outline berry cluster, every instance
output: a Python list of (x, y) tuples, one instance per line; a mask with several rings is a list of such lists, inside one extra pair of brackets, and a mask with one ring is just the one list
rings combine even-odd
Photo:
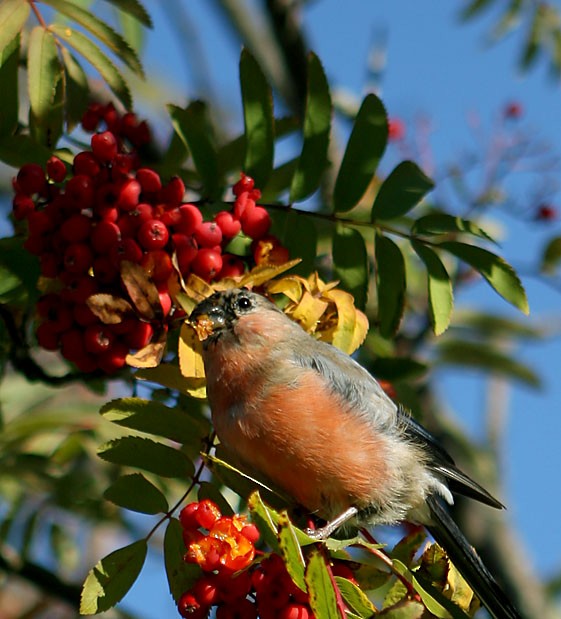
[[(49, 293), (40, 300), (37, 339), (40, 346), (48, 350), (58, 350), (82, 371), (91, 372), (99, 368), (110, 374), (124, 366), (129, 351), (143, 348), (149, 343), (157, 326), (134, 314), (117, 324), (106, 325), (89, 309), (87, 299), (98, 292), (126, 298), (121, 278), (121, 265), (125, 261), (140, 265), (158, 290), (161, 308), (157, 311), (159, 324), (167, 325), (180, 309), (174, 305), (170, 290), (177, 289), (178, 274), (185, 278), (192, 272), (207, 281), (238, 276), (254, 264), (287, 262), (288, 252), (269, 232), (271, 220), (266, 209), (256, 204), (261, 194), (250, 177), (243, 174), (233, 188), (235, 199), (231, 211), (222, 211), (206, 222), (198, 206), (184, 201), (186, 189), (181, 177), (174, 177), (165, 184), (156, 170), (142, 165), (139, 150), (150, 141), (150, 130), (145, 121), (139, 122), (134, 113), (119, 114), (113, 105), (92, 104), (84, 114), (82, 128), (92, 133), (90, 149), (77, 153), (70, 168), (58, 157), (52, 155), (45, 167), (32, 163), (23, 165), (14, 180), (13, 214), (15, 219), (27, 222), (27, 238), (23, 247), (39, 258), (42, 276), (50, 280)], [(225, 252), (225, 246), (241, 232), (252, 240), (252, 256), (237, 256)]]

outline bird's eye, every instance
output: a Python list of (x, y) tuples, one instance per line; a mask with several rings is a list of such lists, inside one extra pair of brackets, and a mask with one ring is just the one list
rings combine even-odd
[(250, 299), (248, 297), (242, 296), (237, 301), (237, 305), (238, 309), (242, 310), (246, 310), (252, 307), (252, 303)]

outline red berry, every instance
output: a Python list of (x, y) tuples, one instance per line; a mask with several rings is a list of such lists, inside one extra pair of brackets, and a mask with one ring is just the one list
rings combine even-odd
[(138, 204), (141, 191), (140, 183), (136, 180), (132, 179), (128, 179), (123, 184), (120, 189), (116, 206), (122, 210), (127, 211), (132, 211)]
[(236, 256), (229, 254), (223, 254), (223, 266), (217, 277), (220, 280), (227, 277), (237, 277), (241, 275), (245, 272), (245, 266), (242, 260)]
[(58, 349), (59, 337), (59, 333), (56, 328), (55, 329), (52, 322), (44, 322), (37, 327), (36, 334), (37, 341), (40, 347), (50, 351), (54, 351)]
[(256, 606), (248, 599), (241, 599), (230, 605), (223, 605), (218, 607), (216, 613), (216, 619), (257, 619), (258, 615)]
[(124, 367), (126, 363), (126, 358), (129, 352), (127, 346), (123, 343), (119, 341), (115, 341), (109, 349), (97, 356), (97, 361), (100, 368), (107, 374), (112, 374)]
[(235, 220), (231, 212), (225, 211), (221, 211), (214, 217), (214, 221), (217, 223), (221, 230), (224, 237), (227, 238), (231, 238), (235, 236), (240, 232), (241, 228), (241, 224), (239, 220)]
[(198, 528), (199, 524), (196, 516), (199, 506), (199, 502), (192, 502), (185, 506), (180, 512), (179, 517), (180, 522), (184, 529), (189, 530), (193, 530)]
[(98, 363), (96, 357), (85, 352), (84, 355), (75, 358), (72, 361), (77, 367), (81, 372), (89, 374), (95, 371), (98, 367)]
[(218, 584), (218, 580), (214, 574), (206, 574), (197, 581), (193, 586), (192, 591), (196, 598), (202, 604), (208, 606), (216, 605), (220, 598), (220, 590)]
[(40, 254), (40, 265), (41, 275), (48, 278), (56, 278), (59, 274), (61, 270), (62, 266), (61, 261), (59, 255), (51, 252), (45, 252)]
[(522, 117), (524, 111), (522, 106), (518, 101), (514, 101), (507, 104), (504, 109), (503, 113), (505, 118), (510, 119), (518, 119)]
[(60, 343), (62, 355), (68, 360), (73, 361), (82, 357), (86, 354), (84, 343), (84, 337), (82, 331), (76, 328), (74, 328), (63, 333), (60, 338)]
[(105, 131), (100, 133), (93, 135), (91, 139), (91, 147), (94, 154), (101, 162), (108, 162), (114, 159), (118, 152), (118, 142), (114, 133), (110, 131)]
[(240, 220), (246, 215), (250, 213), (255, 207), (255, 201), (248, 192), (242, 192), (236, 199), (233, 210), (233, 218)]
[(210, 530), (215, 523), (221, 516), (220, 510), (214, 502), (208, 499), (200, 500), (196, 515), (196, 519), (200, 526), (209, 530)]
[(193, 234), (195, 230), (203, 221), (203, 217), (198, 207), (192, 204), (182, 204), (179, 208), (181, 215), (180, 221), (176, 226), (176, 231), (188, 236)]
[(221, 271), (223, 264), (222, 257), (219, 252), (209, 248), (203, 248), (198, 251), (190, 266), (193, 273), (194, 273), (206, 281), (210, 281)]
[(15, 219), (20, 220), (27, 218), (29, 214), (35, 210), (35, 204), (32, 198), (26, 195), (22, 194), (16, 194), (13, 199), (13, 211)]
[(92, 219), (82, 213), (73, 215), (61, 224), (60, 231), (61, 235), (64, 240), (70, 243), (74, 243), (86, 241), (89, 238), (92, 226)]
[(102, 220), (93, 228), (91, 236), (91, 243), (94, 251), (100, 254), (104, 254), (109, 251), (110, 248), (118, 243), (121, 237), (121, 233), (119, 227), (114, 223), (108, 221)]
[(114, 178), (125, 177), (132, 171), (135, 166), (137, 162), (136, 155), (129, 153), (118, 153), (112, 163), (112, 173)]
[(98, 161), (90, 151), (83, 151), (76, 154), (73, 161), (73, 171), (75, 175), (84, 175), (92, 177), (97, 176), (101, 169)]
[(253, 190), (254, 186), (254, 179), (242, 172), (240, 174), (240, 179), (233, 187), (233, 192), (235, 196), (239, 196), (241, 193), (246, 192)]
[(169, 292), (165, 291), (159, 291), (158, 296), (159, 294), (160, 307), (161, 305), (163, 315), (164, 317), (168, 316), (171, 310), (173, 303)]
[(401, 119), (395, 118), (390, 118), (388, 121), (388, 141), (395, 141), (402, 140), (405, 136), (405, 125)]
[(168, 227), (175, 227), (181, 223), (181, 213), (178, 207), (174, 207), (164, 211), (160, 214), (158, 218)]
[(28, 227), (30, 236), (40, 236), (52, 231), (54, 229), (55, 225), (48, 213), (44, 210), (42, 211), (34, 211), (28, 214)]
[(134, 328), (124, 335), (124, 340), (125, 343), (130, 349), (139, 350), (148, 345), (154, 333), (153, 327), (148, 323), (134, 319)]
[(106, 351), (110, 349), (114, 341), (115, 337), (107, 326), (100, 324), (95, 324), (87, 327), (84, 333), (84, 344), (87, 351), (93, 354), (98, 354)]
[(102, 117), (106, 124), (108, 129), (116, 135), (120, 133), (121, 129), (121, 117), (115, 108), (112, 102), (107, 103), (102, 110)]
[(48, 159), (46, 166), (47, 173), (50, 179), (56, 182), (61, 182), (65, 179), (66, 175), (66, 167), (63, 161), (57, 157), (53, 155)]
[(136, 172), (136, 179), (140, 184), (143, 192), (154, 193), (160, 190), (162, 186), (161, 180), (159, 174), (154, 170), (150, 168), (145, 167), (143, 168), (139, 168)]
[(557, 209), (553, 206), (547, 204), (543, 204), (538, 207), (536, 214), (536, 219), (543, 221), (552, 221), (558, 218), (558, 214)]
[(221, 597), (224, 602), (233, 603), (241, 598), (245, 598), (249, 592), (252, 584), (252, 576), (250, 572), (246, 570), (235, 576), (228, 574), (223, 576), (219, 575), (220, 585), (220, 593)]
[(142, 258), (143, 254), (142, 250), (138, 244), (131, 238), (124, 238), (115, 245), (111, 247), (109, 255), (114, 264), (118, 266), (124, 260), (135, 263), (139, 263)]
[(65, 301), (69, 301), (73, 303), (85, 303), (89, 297), (98, 292), (98, 285), (95, 278), (89, 275), (80, 275), (74, 275), (70, 278), (65, 278), (66, 286), (61, 292), (61, 298)]
[(177, 206), (182, 202), (185, 191), (185, 185), (180, 177), (175, 176), (170, 180), (168, 184), (161, 189), (159, 193), (160, 202), (169, 204), (173, 206)]
[[(114, 256), (112, 251), (110, 256), (100, 256), (94, 259), (93, 268), (94, 275), (96, 280), (103, 284), (110, 284), (115, 282), (119, 276), (119, 269), (116, 260), (120, 263), (123, 258), (119, 255), (119, 259)], [(115, 247), (116, 247), (120, 244), (118, 243)], [(116, 255), (119, 252), (115, 252)]]
[(259, 540), (260, 534), (259, 530), (255, 524), (251, 523), (244, 526), (241, 531), (241, 534), (254, 544)]
[(241, 219), (243, 233), (253, 239), (259, 239), (264, 237), (268, 232), (271, 225), (271, 219), (269, 213), (262, 206), (257, 206), (249, 211), (246, 210)]
[(312, 613), (308, 605), (303, 604), (291, 603), (286, 606), (278, 611), (277, 615), (277, 619), (311, 619)]
[(93, 253), (89, 245), (82, 243), (74, 243), (67, 248), (64, 254), (64, 267), (69, 273), (76, 274), (86, 273), (92, 265), (93, 259)]
[(17, 175), (17, 183), (20, 191), (25, 194), (30, 195), (37, 193), (42, 193), (46, 188), (47, 183), (44, 170), (40, 165), (32, 163), (27, 163), (21, 167)]
[(188, 591), (181, 596), (178, 602), (178, 610), (180, 615), (185, 619), (199, 619), (207, 616), (208, 607), (202, 606), (192, 592)]
[(141, 246), (148, 250), (153, 250), (162, 249), (167, 243), (169, 239), (169, 232), (167, 227), (161, 221), (154, 219), (143, 222), (138, 232), (137, 238)]
[(65, 195), (69, 200), (71, 206), (78, 209), (86, 209), (93, 206), (94, 198), (94, 186), (91, 177), (82, 174), (72, 177), (66, 184), (65, 191)]
[(222, 231), (219, 225), (215, 222), (201, 222), (195, 229), (193, 234), (200, 248), (201, 247), (213, 247), (220, 244), (222, 240)]
[(74, 306), (73, 311), (73, 317), (75, 322), (81, 326), (88, 326), (96, 323), (98, 319), (88, 306), (84, 303), (79, 303)]
[(100, 121), (100, 115), (98, 111), (93, 109), (89, 109), (83, 114), (81, 122), (82, 126), (85, 131), (92, 132), (96, 130), (98, 125)]

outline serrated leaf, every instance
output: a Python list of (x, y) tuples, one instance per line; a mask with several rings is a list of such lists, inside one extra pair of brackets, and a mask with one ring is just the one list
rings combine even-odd
[(336, 597), (333, 584), (326, 566), (324, 558), (321, 553), (317, 551), (313, 551), (309, 558), (305, 578), (306, 583), (309, 594), (309, 603), (317, 619), (340, 619), (340, 615), (337, 606)]
[(307, 70), (307, 93), (303, 127), (303, 144), (297, 167), (291, 184), (289, 202), (295, 202), (302, 201), (316, 190), (319, 186), (322, 174), (328, 164), (328, 150), (330, 135), (332, 107), (328, 81), (320, 61), (315, 54), (310, 53), (308, 57)]
[(97, 563), (88, 574), (83, 586), (80, 605), (80, 614), (85, 615), (90, 615), (105, 611), (111, 608), (123, 598), (135, 582), (144, 564), (147, 552), (147, 545), (146, 540), (140, 540), (113, 552)]
[(3, 95), (0, 99), (0, 136), (12, 134), (18, 125), (19, 100), (18, 93), (18, 76), (20, 49), (20, 36), (16, 35), (13, 39), (6, 44), (0, 52), (0, 82), (3, 87)]
[(201, 421), (189, 415), (186, 411), (176, 408), (171, 408), (159, 402), (147, 400), (140, 398), (123, 398), (108, 402), (99, 410), (105, 419), (123, 427), (163, 437), (184, 444), (191, 443), (195, 440), (200, 441), (201, 437), (207, 434), (208, 428), (203, 426)]
[(438, 349), (439, 363), (477, 368), (484, 371), (498, 374), (510, 379), (515, 380), (534, 388), (541, 388), (541, 380), (538, 374), (527, 365), (498, 349), (482, 343), (460, 340), (448, 340), (440, 343)]
[(529, 307), (525, 291), (514, 269), (502, 258), (480, 247), (457, 242), (442, 242), (438, 246), (454, 255), (461, 260), (467, 263), (484, 277), (496, 292), (506, 300), (525, 314), (529, 314)]
[(335, 581), (342, 596), (346, 604), (361, 617), (370, 617), (375, 613), (376, 609), (372, 603), (361, 589), (352, 582), (345, 578), (339, 576), (335, 576)]
[(422, 199), (434, 186), (433, 181), (423, 173), (421, 169), (412, 161), (403, 161), (395, 167), (386, 179), (382, 182), (373, 204), (371, 215), (371, 221), (397, 218), (404, 215), (417, 205)]
[(358, 308), (364, 310), (367, 298), (369, 274), (368, 257), (364, 238), (358, 230), (344, 226), (338, 226), (334, 232), (332, 244), (332, 253), (336, 277), (340, 280), (342, 287), (352, 295)]
[(398, 329), (404, 310), (406, 283), (405, 263), (403, 255), (398, 245), (387, 237), (377, 233), (375, 244), (376, 272), (376, 282), (378, 297), (378, 327), (381, 335), (387, 338), (391, 337)]
[(178, 347), (178, 355), (180, 371), (186, 382), (184, 389), (190, 395), (195, 397), (206, 396), (206, 382), (202, 352), (202, 343), (193, 328), (189, 324), (185, 323), (181, 326)]
[(63, 69), (58, 54), (55, 37), (41, 26), (36, 26), (31, 32), (29, 39), (28, 52), (28, 90), (31, 109), (37, 122), (45, 122), (54, 105), (57, 86), (63, 75)]
[(168, 510), (168, 503), (163, 493), (140, 473), (136, 473), (119, 477), (104, 493), (104, 498), (119, 506), (139, 513), (150, 514), (166, 513)]
[(144, 77), (144, 72), (140, 61), (136, 53), (122, 36), (89, 11), (82, 8), (66, 0), (42, 0), (47, 4), (66, 17), (79, 24), (88, 31), (111, 50), (132, 72), (142, 78)]
[(362, 343), (368, 331), (368, 321), (365, 315), (361, 311), (356, 309), (352, 295), (342, 290), (335, 289), (324, 292), (323, 296), (335, 303), (337, 310), (337, 323), (332, 334), (332, 344), (347, 354), (351, 354), (355, 352)]
[(194, 467), (191, 461), (180, 451), (161, 443), (148, 439), (132, 436), (127, 436), (109, 442), (99, 448), (98, 455), (104, 460), (116, 464), (138, 468), (145, 470), (164, 477), (187, 479), (193, 475)]
[(452, 283), (445, 267), (437, 254), (427, 246), (417, 241), (412, 240), (412, 245), (413, 248), (426, 267), (427, 273), (429, 305), (430, 318), (434, 333), (438, 336), (445, 332), (449, 326), (453, 309), (453, 301), (454, 303)]
[(179, 392), (197, 399), (206, 399), (206, 380), (203, 378), (186, 378), (181, 372), (179, 366), (169, 363), (160, 363), (157, 367), (149, 368), (144, 368), (137, 371), (135, 375), (138, 379), (157, 383), (165, 387)]
[(25, 0), (4, 0), (0, 5), (0, 53), (20, 34), (29, 16), (30, 10), (30, 4)]
[(305, 572), (305, 563), (301, 548), (293, 526), (286, 512), (282, 512), (279, 517), (278, 526), (278, 539), (280, 552), (285, 564), (287, 571), (291, 578), (298, 588), (305, 592), (306, 591)]
[(181, 596), (192, 587), (195, 582), (202, 573), (198, 565), (189, 564), (184, 561), (185, 545), (183, 538), (183, 528), (179, 521), (175, 518), (170, 518), (164, 537), (164, 560), (169, 589), (174, 600), (178, 602)]
[(80, 121), (89, 102), (90, 94), (88, 80), (84, 71), (80, 65), (67, 48), (63, 47), (61, 53), (64, 67), (66, 74), (66, 97), (65, 101), (66, 119), (68, 131), (71, 131)]
[(403, 600), (379, 612), (376, 617), (387, 619), (421, 619), (425, 611), (424, 605), (414, 600)]
[(105, 0), (122, 11), (125, 12), (135, 18), (147, 27), (152, 28), (153, 26), (152, 19), (142, 4), (137, 0)]
[(280, 515), (265, 504), (262, 500), (259, 491), (253, 491), (248, 499), (248, 507), (252, 520), (259, 530), (261, 536), (267, 545), (274, 551), (278, 552), (279, 546), (279, 540), (277, 534), (277, 527)]
[(240, 81), (244, 118), (246, 148), (244, 162), (244, 171), (254, 179), (257, 186), (265, 186), (273, 168), (274, 148), (274, 125), (272, 92), (263, 72), (255, 59), (248, 50), (243, 49), (240, 60)]
[(149, 276), (146, 270), (139, 264), (124, 260), (120, 266), (120, 273), (122, 282), (125, 287), (127, 292), (139, 315), (146, 320), (152, 320), (157, 316), (161, 315), (162, 311), (158, 290), (153, 281)]
[(218, 161), (216, 149), (211, 137), (212, 133), (206, 106), (202, 101), (195, 101), (185, 109), (172, 105), (167, 105), (172, 121), (172, 125), (190, 153), (201, 178), (202, 186), (201, 192), (205, 197), (216, 198), (219, 191)]
[(388, 123), (386, 110), (378, 97), (373, 94), (369, 94), (365, 98), (356, 116), (351, 134), (349, 138), (335, 184), (333, 198), (334, 212), (344, 212), (353, 208), (359, 201), (367, 189), (376, 171), (379, 162), (386, 148), (388, 132)]
[(52, 32), (85, 58), (100, 74), (110, 88), (126, 109), (132, 109), (133, 105), (131, 93), (125, 80), (115, 65), (93, 41), (77, 30), (70, 27), (56, 24), (52, 24), (49, 29)]
[(557, 236), (550, 239), (545, 246), (543, 250), (540, 268), (542, 272), (550, 274), (556, 270), (561, 260), (561, 236)]
[(216, 485), (217, 484), (203, 481), (198, 484), (197, 497), (199, 501), (206, 499), (209, 499), (213, 501), (217, 504), (223, 516), (231, 516), (235, 513), (230, 504)]
[(432, 213), (422, 217), (415, 221), (412, 227), (412, 232), (416, 234), (440, 234), (454, 232), (470, 234), (495, 243), (497, 242), (485, 231), (471, 221), (450, 215), (446, 213)]

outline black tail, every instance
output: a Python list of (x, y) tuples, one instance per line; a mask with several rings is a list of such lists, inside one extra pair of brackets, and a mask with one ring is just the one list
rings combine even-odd
[(434, 524), (426, 527), (439, 545), (444, 549), (455, 566), (466, 580), (482, 603), (494, 619), (522, 619), (520, 615), (499, 585), (480, 559), (450, 515), (439, 498), (433, 495), (427, 498)]

